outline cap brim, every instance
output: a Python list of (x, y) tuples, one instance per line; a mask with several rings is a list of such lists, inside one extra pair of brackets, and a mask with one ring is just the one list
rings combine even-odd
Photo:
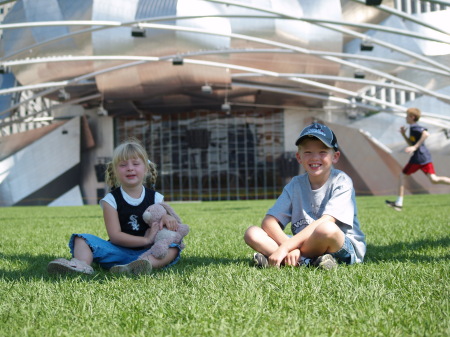
[(298, 138), (295, 144), (297, 146), (303, 139), (308, 138), (316, 138), (318, 139), (328, 147), (330, 148), (334, 148), (334, 146), (330, 144), (327, 140), (324, 139), (324, 137), (318, 134), (313, 134), (315, 135), (305, 135), (301, 137)]

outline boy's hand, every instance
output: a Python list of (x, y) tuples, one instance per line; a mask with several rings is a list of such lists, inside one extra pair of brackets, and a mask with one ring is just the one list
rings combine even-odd
[(285, 250), (281, 245), (276, 251), (269, 256), (269, 264), (270, 266), (274, 266), (279, 268), (281, 264), (285, 259), (285, 258), (289, 253), (286, 248)]
[(411, 153), (417, 150), (415, 146), (409, 146), (405, 148), (405, 152), (407, 153)]
[(296, 249), (288, 253), (284, 260), (285, 265), (290, 266), (297, 266), (300, 258), (300, 250), (298, 249)]
[(172, 231), (177, 231), (178, 227), (178, 223), (175, 218), (167, 214), (163, 215), (160, 222), (161, 226), (166, 226), (166, 228)]
[(400, 132), (402, 135), (406, 135), (405, 134), (407, 130), (408, 129), (404, 126), (401, 126), (400, 128)]

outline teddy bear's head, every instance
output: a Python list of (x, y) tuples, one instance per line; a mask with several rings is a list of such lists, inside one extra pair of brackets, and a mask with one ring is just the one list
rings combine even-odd
[(159, 259), (160, 259), (166, 256), (171, 244), (174, 243), (179, 244), (180, 249), (184, 248), (183, 238), (189, 233), (189, 226), (181, 223), (181, 219), (169, 205), (165, 203), (157, 203), (159, 204), (154, 204), (148, 207), (143, 214), (144, 221), (150, 226), (155, 222), (159, 222), (164, 214), (167, 214), (175, 218), (179, 225), (176, 231), (169, 230), (165, 227), (158, 231), (154, 238), (154, 242), (150, 249), (143, 253), (139, 258), (147, 258), (150, 254)]
[(155, 222), (159, 222), (164, 214), (167, 214), (167, 212), (163, 205), (159, 204), (153, 204), (146, 209), (143, 215), (143, 220), (149, 225)]

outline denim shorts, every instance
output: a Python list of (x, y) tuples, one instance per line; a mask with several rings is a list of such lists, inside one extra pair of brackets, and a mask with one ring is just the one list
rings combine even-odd
[(339, 263), (354, 264), (356, 259), (356, 256), (354, 247), (352, 243), (349, 238), (346, 235), (345, 238), (344, 243), (341, 249), (334, 253), (330, 253)]
[[(139, 256), (148, 250), (149, 248), (137, 250), (119, 246), (91, 234), (72, 234), (69, 242), (69, 246), (72, 257), (74, 254), (74, 241), (75, 237), (83, 238), (87, 244), (91, 249), (93, 253), (93, 261), (99, 264), (103, 268), (108, 270), (115, 265), (124, 265), (136, 260)], [(182, 249), (178, 244), (173, 243), (169, 246), (178, 248), (178, 253), (175, 259), (165, 267), (173, 266), (179, 261)]]

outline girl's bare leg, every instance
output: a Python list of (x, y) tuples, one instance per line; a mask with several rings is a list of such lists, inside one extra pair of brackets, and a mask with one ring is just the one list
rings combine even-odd
[(93, 254), (90, 248), (82, 237), (75, 237), (74, 242), (74, 258), (75, 258), (86, 263), (86, 264), (91, 265), (93, 261)]
[(178, 254), (178, 248), (169, 248), (167, 255), (163, 258), (162, 259), (158, 259), (151, 255), (148, 255), (143, 258), (146, 259), (150, 261), (152, 265), (153, 269), (158, 269), (164, 267), (174, 260)]

